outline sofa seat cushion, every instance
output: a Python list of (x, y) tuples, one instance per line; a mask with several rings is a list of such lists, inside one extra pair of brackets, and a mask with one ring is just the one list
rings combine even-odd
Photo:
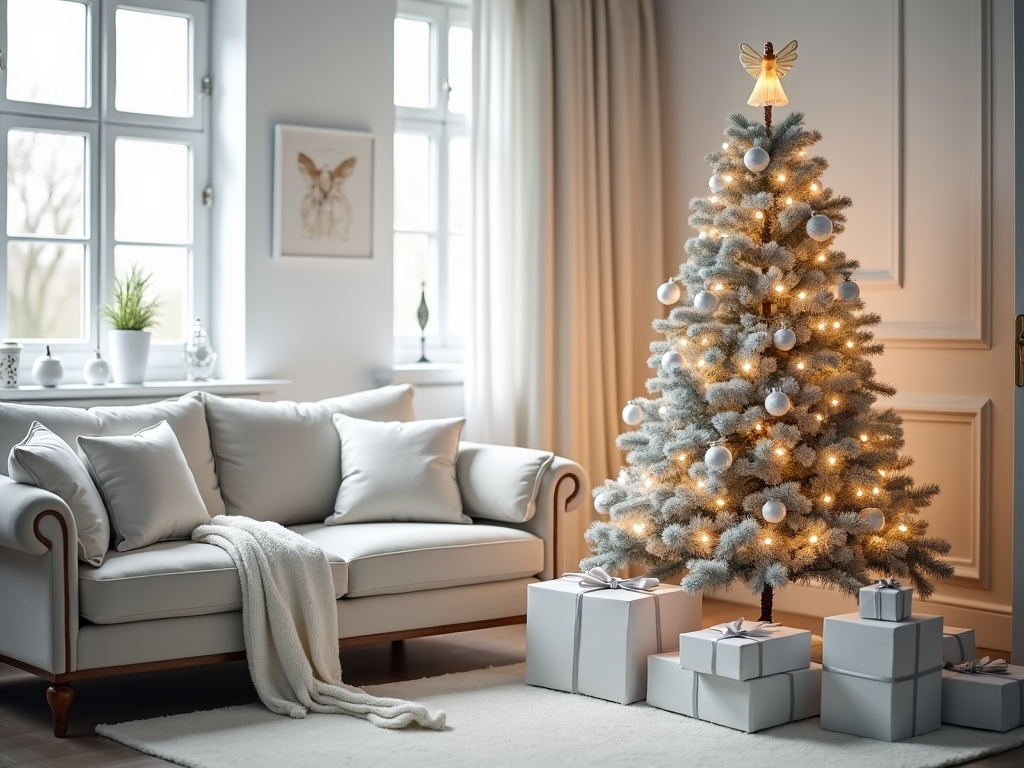
[(485, 524), (472, 525), (400, 522), (388, 522), (329, 526), (318, 524), (292, 526), (292, 529), (321, 546), (329, 555), (341, 558), (348, 564), (348, 598), (419, 591), (521, 578), (541, 573), (544, 566), (544, 542), (525, 530)]
[[(109, 551), (103, 564), (98, 568), (81, 563), (79, 569), (79, 607), (82, 618), (97, 624), (113, 624), (170, 617), (193, 616), (241, 610), (242, 597), (238, 574), (229, 553), (213, 545), (188, 541), (164, 541), (139, 549), (123, 552)], [(328, 553), (337, 598), (344, 595), (347, 587), (347, 566), (342, 559)]]

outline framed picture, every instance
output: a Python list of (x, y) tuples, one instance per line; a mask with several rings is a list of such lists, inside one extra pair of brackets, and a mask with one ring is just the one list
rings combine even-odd
[(275, 131), (274, 256), (372, 257), (373, 135), (361, 132), (277, 125)]

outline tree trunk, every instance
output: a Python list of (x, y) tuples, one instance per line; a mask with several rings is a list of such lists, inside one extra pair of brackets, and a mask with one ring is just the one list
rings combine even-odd
[(759, 621), (772, 622), (773, 598), (773, 588), (769, 585), (765, 585), (761, 594), (761, 613)]

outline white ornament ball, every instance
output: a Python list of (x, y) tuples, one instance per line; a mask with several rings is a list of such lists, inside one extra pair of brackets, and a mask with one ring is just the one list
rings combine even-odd
[(678, 283), (670, 281), (660, 285), (657, 291), (657, 297), (660, 302), (665, 305), (670, 305), (678, 302), (681, 296), (681, 289)]
[(694, 296), (693, 303), (694, 308), (698, 311), (705, 314), (713, 313), (717, 308), (719, 304), (718, 296), (708, 291), (701, 291)]
[(779, 328), (773, 335), (773, 343), (774, 347), (782, 351), (788, 351), (794, 348), (797, 340), (795, 334), (791, 329), (785, 328)]
[(715, 173), (710, 179), (708, 185), (711, 191), (716, 194), (719, 194), (725, 191), (725, 183), (720, 173)]
[(86, 384), (93, 386), (105, 385), (110, 381), (111, 375), (110, 365), (107, 361), (101, 358), (99, 350), (96, 350), (95, 356), (87, 360), (83, 367), (83, 378)]
[(774, 523), (779, 523), (786, 517), (787, 509), (784, 503), (776, 500), (769, 500), (762, 506), (762, 516), (767, 522)]
[(723, 471), (729, 469), (732, 463), (733, 459), (732, 455), (728, 448), (718, 445), (710, 447), (707, 451), (704, 458), (706, 465), (711, 469), (717, 471)]
[(605, 514), (609, 513), (609, 493), (601, 493), (594, 499), (594, 507), (597, 512)]
[(769, 414), (778, 417), (785, 415), (791, 409), (791, 404), (788, 396), (783, 391), (775, 390), (766, 397), (765, 403), (765, 407)]
[(753, 147), (745, 153), (743, 160), (745, 166), (752, 172), (761, 172), (770, 164), (770, 157), (768, 152), (761, 147)]
[(878, 508), (866, 508), (861, 510), (860, 517), (869, 523), (870, 532), (879, 532), (885, 523), (885, 518), (883, 513)]
[(827, 239), (832, 235), (833, 227), (831, 220), (827, 217), (821, 214), (816, 214), (809, 219), (806, 226), (806, 231), (811, 238), (817, 241), (823, 241)]
[(624, 408), (622, 412), (622, 419), (627, 425), (634, 426), (640, 425), (644, 420), (645, 416), (642, 408), (635, 403), (629, 403)]
[(837, 291), (838, 298), (844, 301), (855, 301), (859, 299), (860, 293), (859, 285), (854, 281), (847, 279), (839, 284)]
[(677, 351), (671, 350), (663, 354), (661, 361), (661, 366), (664, 371), (671, 372), (682, 367), (683, 361), (681, 356)]

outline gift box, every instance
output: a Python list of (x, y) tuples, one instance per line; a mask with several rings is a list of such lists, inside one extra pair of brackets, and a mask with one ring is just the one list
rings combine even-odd
[(681, 587), (664, 585), (648, 590), (634, 591), (622, 588), (597, 589), (566, 578), (528, 585), (527, 599), (527, 641), (526, 684), (575, 693), (580, 693), (625, 704), (646, 699), (647, 656), (677, 648), (679, 635), (701, 626), (701, 596), (688, 594)]
[(942, 617), (913, 615), (900, 622), (864, 619), (858, 613), (827, 617), (824, 623), (821, 725), (823, 729), (887, 741), (898, 741), (938, 729), (941, 724)]
[(977, 654), (974, 630), (951, 627), (943, 627), (943, 662), (951, 664), (960, 664), (976, 659)]
[(648, 664), (648, 688), (647, 703), (652, 706), (750, 733), (793, 721), (816, 716), (820, 713), (821, 665), (813, 664), (806, 668), (744, 681), (696, 672), (680, 667), (677, 654), (673, 652), (649, 656)]
[(809, 631), (769, 625), (762, 622), (750, 622), (741, 619), (727, 624), (681, 635), (679, 639), (679, 664), (683, 669), (738, 680), (746, 680), (806, 668), (811, 664), (811, 635)]
[[(980, 662), (961, 664), (959, 669), (947, 669), (942, 671), (942, 692), (941, 721), (949, 724), (1002, 732), (1024, 725), (1024, 667), (1006, 664), (1000, 660), (996, 663), (989, 663), (987, 657)], [(994, 667), (1005, 671), (998, 673), (987, 671), (986, 667)], [(974, 666), (973, 672), (964, 668)]]
[(902, 587), (894, 580), (883, 580), (874, 585), (862, 588), (859, 592), (859, 614), (862, 618), (889, 621), (903, 621), (912, 614), (912, 601), (913, 589), (909, 587)]

